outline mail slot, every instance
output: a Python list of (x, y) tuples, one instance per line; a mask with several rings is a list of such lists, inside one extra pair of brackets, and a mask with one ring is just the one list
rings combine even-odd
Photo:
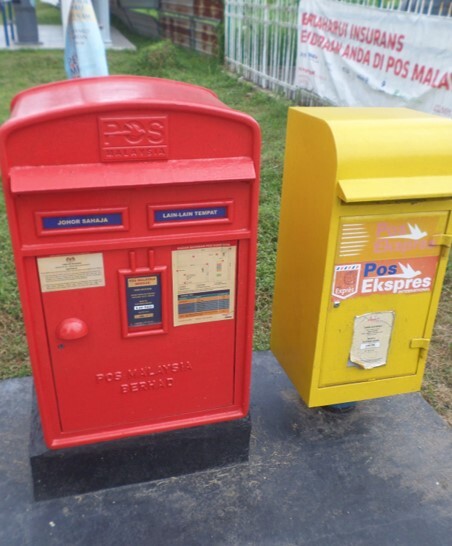
[(60, 82), (27, 90), (14, 97), (10, 119), (2, 126), (0, 135), (3, 184), (35, 384), (45, 438), (50, 447), (57, 448), (241, 418), (248, 413), (254, 301), (260, 138), (259, 125), (250, 117), (226, 107), (213, 92), (197, 86), (150, 78), (120, 76)]
[(291, 108), (289, 114), (274, 299), (271, 348), (308, 406), (329, 405), (420, 390), (428, 350), (452, 238), (452, 227), (450, 219), (452, 188), (452, 121), (405, 109)]

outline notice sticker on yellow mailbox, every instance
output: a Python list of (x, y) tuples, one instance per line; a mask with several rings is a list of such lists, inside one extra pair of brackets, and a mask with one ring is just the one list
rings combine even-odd
[(386, 365), (394, 321), (395, 312), (390, 311), (386, 312), (369, 313), (355, 317), (352, 344), (350, 355), (350, 361), (365, 369), (370, 369), (381, 366)]

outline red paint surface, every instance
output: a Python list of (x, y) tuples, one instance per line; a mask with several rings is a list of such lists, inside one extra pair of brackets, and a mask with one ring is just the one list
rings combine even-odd
[[(122, 76), (60, 82), (25, 91), (13, 100), (11, 118), (0, 128), (0, 149), (3, 183), (32, 365), (45, 438), (50, 447), (58, 448), (238, 418), (248, 413), (253, 323), (260, 139), (258, 124), (251, 118), (228, 108), (211, 92), (198, 87), (163, 80)], [(222, 242), (237, 246), (235, 319), (174, 327), (171, 251), (186, 245), (216, 246)], [(86, 254), (102, 253), (106, 285), (42, 293), (36, 264), (39, 257)], [(151, 327), (128, 328), (124, 278), (154, 274), (160, 279), (162, 322)], [(197, 207), (210, 204), (229, 207), (227, 221), (184, 222), (158, 225), (151, 220), (151, 211), (164, 207)], [(47, 231), (41, 226), (44, 217), (122, 213), (123, 225)]]

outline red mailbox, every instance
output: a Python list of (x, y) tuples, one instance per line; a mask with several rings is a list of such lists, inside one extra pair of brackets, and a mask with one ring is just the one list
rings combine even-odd
[(240, 418), (248, 413), (253, 323), (260, 140), (259, 125), (250, 117), (226, 107), (210, 90), (182, 83), (143, 77), (116, 76), (60, 82), (20, 92), (12, 102), (11, 117), (0, 129), (3, 184), (36, 390), (46, 442), (53, 449)]

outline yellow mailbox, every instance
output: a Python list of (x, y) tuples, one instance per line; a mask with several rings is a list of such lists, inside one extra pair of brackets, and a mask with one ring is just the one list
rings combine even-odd
[(289, 112), (274, 298), (271, 349), (308, 406), (330, 405), (420, 390), (426, 358), (452, 239), (450, 215), (452, 207), (452, 120), (403, 109), (365, 108), (291, 108)]

